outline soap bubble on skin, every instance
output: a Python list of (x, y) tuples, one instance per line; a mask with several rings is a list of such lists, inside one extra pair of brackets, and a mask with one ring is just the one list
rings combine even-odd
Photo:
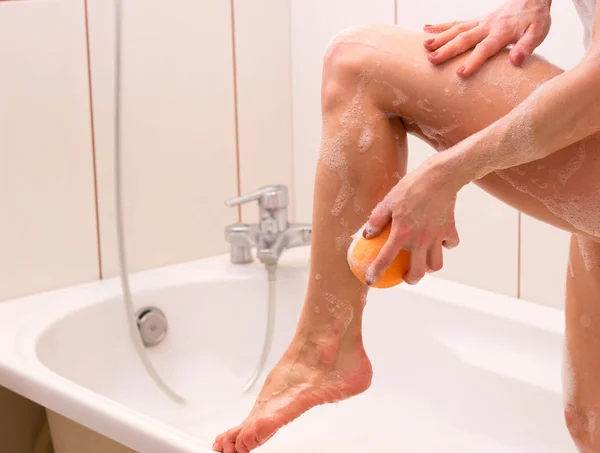
[(439, 128), (435, 128), (418, 122), (413, 123), (420, 129), (424, 136), (436, 143), (437, 143), (437, 149), (440, 151), (444, 150), (448, 148), (450, 143), (447, 136), (449, 133), (455, 130), (460, 127), (460, 124), (458, 123), (443, 127)]
[(571, 177), (581, 168), (586, 157), (586, 154), (584, 142), (579, 142), (577, 150), (569, 160), (564, 166), (558, 169), (554, 169), (550, 170), (550, 174), (556, 176), (559, 183), (563, 186), (565, 186)]
[(576, 386), (576, 377), (575, 373), (566, 344), (563, 351), (562, 376), (561, 376), (563, 395), (563, 404), (565, 408), (572, 406), (575, 400)]
[(367, 152), (373, 143), (375, 138), (373, 130), (368, 127), (362, 130), (359, 140), (358, 149), (358, 153), (363, 153)]
[(583, 260), (585, 267), (588, 272), (600, 266), (600, 244), (594, 241), (584, 237), (580, 235), (577, 235), (578, 245), (580, 254)]
[(364, 212), (364, 208), (362, 207), (358, 198), (354, 196), (353, 201), (354, 205), (354, 209), (356, 213), (362, 213)]
[(326, 302), (328, 311), (334, 319), (341, 321), (342, 325), (342, 335), (346, 331), (349, 325), (353, 318), (353, 309), (352, 305), (348, 302), (340, 299), (331, 293), (325, 292), (323, 296)]
[(350, 137), (348, 130), (344, 130), (332, 139), (324, 139), (320, 157), (321, 162), (331, 171), (337, 174), (340, 180), (341, 185), (333, 205), (331, 212), (332, 216), (338, 216), (345, 206), (347, 202), (354, 194), (354, 189), (349, 185), (348, 167), (345, 149), (350, 143)]
[(335, 238), (335, 244), (336, 254), (340, 254), (344, 247), (348, 247), (352, 241), (352, 237), (349, 234), (349, 229), (347, 221), (341, 217), (340, 222), (342, 226), (342, 236)]
[(417, 108), (418, 108), (427, 112), (433, 112), (433, 109), (431, 108), (431, 104), (429, 100), (427, 99), (423, 100), (416, 101), (418, 102), (416, 104)]
[(595, 444), (596, 421), (597, 419), (596, 414), (593, 410), (589, 410), (586, 412), (587, 424), (587, 430), (590, 435), (590, 437), (592, 444)]
[(574, 278), (574, 272), (571, 260), (569, 258), (568, 267), (568, 271), (571, 278)]

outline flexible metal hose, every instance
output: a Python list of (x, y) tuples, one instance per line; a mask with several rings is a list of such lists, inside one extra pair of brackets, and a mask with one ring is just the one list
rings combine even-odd
[(124, 226), (124, 217), (122, 187), (121, 118), (121, 79), (122, 47), (121, 43), (122, 33), (122, 0), (116, 0), (115, 9), (115, 127), (114, 135), (115, 139), (115, 173), (116, 215), (118, 246), (123, 297), (132, 341), (139, 356), (146, 370), (159, 389), (173, 401), (182, 405), (186, 400), (170, 388), (162, 379), (147, 356), (138, 328), (135, 318), (134, 307), (129, 283)]

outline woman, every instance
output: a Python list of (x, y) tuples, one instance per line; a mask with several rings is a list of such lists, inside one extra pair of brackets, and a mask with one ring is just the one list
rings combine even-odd
[[(566, 339), (569, 364), (565, 390), (565, 420), (574, 440), (582, 453), (600, 451), (600, 431), (594, 428), (600, 409), (600, 165), (600, 37), (600, 7), (594, 12), (593, 0), (577, 5), (588, 26), (588, 53), (580, 64), (566, 72), (531, 54), (550, 29), (550, 0), (511, 0), (484, 20), (424, 27), (428, 33), (413, 32), (390, 26), (363, 28), (342, 33), (330, 46), (324, 61), (322, 92), (323, 128), (321, 154), (316, 175), (310, 279), (305, 303), (295, 337), (277, 366), (272, 370), (250, 415), (243, 423), (216, 438), (215, 451), (246, 453), (267, 441), (277, 430), (315, 405), (332, 402), (363, 392), (371, 385), (371, 365), (362, 345), (361, 320), (368, 287), (357, 281), (346, 263), (347, 235), (365, 225), (364, 236), (375, 237), (391, 220), (393, 232), (367, 276), (372, 285), (402, 248), (412, 251), (411, 267), (404, 279), (415, 285), (426, 272), (442, 269), (442, 246), (455, 246), (459, 240), (454, 224), (454, 203), (459, 190), (471, 181), (523, 212), (572, 233), (566, 301)], [(418, 136), (440, 151), (406, 177), (407, 132)]]

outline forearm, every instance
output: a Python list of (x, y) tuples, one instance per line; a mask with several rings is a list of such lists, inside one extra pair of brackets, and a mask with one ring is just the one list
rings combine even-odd
[(588, 58), (573, 69), (545, 83), (507, 115), (444, 153), (437, 155), (444, 168), (449, 165), (460, 186), (481, 178), (490, 173), (540, 159), (584, 138), (600, 131), (600, 58)]

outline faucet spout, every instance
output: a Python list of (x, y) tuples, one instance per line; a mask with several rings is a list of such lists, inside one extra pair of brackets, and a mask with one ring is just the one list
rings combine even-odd
[(236, 263), (248, 263), (252, 261), (251, 247), (257, 247), (257, 258), (265, 264), (276, 264), (285, 249), (311, 244), (312, 228), (310, 224), (298, 223), (288, 224), (288, 191), (286, 186), (267, 186), (252, 193), (227, 201), (227, 206), (235, 206), (257, 200), (259, 207), (259, 223), (251, 225), (241, 224), (234, 224), (226, 227), (226, 239), (231, 245), (231, 262)]
[(291, 224), (284, 232), (280, 234), (272, 245), (267, 248), (259, 248), (257, 255), (261, 262), (268, 264), (273, 263), (277, 263), (284, 250), (296, 247), (310, 245), (312, 234), (312, 226), (309, 224)]

